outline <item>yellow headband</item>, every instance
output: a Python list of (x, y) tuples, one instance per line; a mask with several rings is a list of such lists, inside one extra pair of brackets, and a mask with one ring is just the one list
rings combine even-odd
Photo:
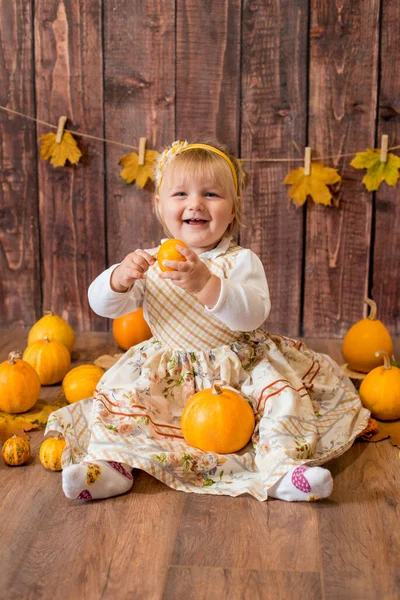
[(188, 150), (195, 149), (202, 149), (210, 151), (222, 157), (227, 163), (231, 171), (234, 182), (236, 193), (238, 193), (238, 181), (235, 169), (233, 164), (229, 157), (224, 152), (213, 146), (201, 143), (189, 144), (185, 142), (176, 141), (162, 153), (157, 163), (157, 170), (158, 176), (156, 176), (157, 188), (160, 188), (162, 177), (162, 170), (165, 168), (169, 161), (177, 155)]
[(189, 144), (182, 149), (182, 152), (186, 152), (187, 150), (194, 149), (202, 149), (206, 150), (211, 151), (222, 157), (227, 163), (230, 168), (234, 181), (236, 193), (238, 193), (238, 182), (236, 172), (233, 164), (229, 157), (222, 151), (210, 145), (199, 143)]

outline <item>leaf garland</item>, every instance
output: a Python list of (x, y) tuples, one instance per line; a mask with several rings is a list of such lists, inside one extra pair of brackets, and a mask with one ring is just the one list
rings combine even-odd
[(82, 154), (78, 146), (76, 141), (68, 131), (64, 131), (60, 144), (56, 142), (56, 134), (50, 133), (42, 135), (39, 139), (42, 144), (40, 148), (40, 157), (44, 160), (49, 160), (54, 167), (64, 166), (67, 160), (72, 164), (77, 164), (81, 158)]
[(292, 199), (297, 206), (302, 206), (309, 195), (316, 204), (331, 205), (332, 194), (329, 186), (339, 182), (341, 178), (336, 169), (328, 167), (321, 163), (312, 163), (310, 175), (305, 175), (305, 171), (304, 167), (300, 167), (290, 172), (285, 178), (284, 183), (292, 186), (288, 192), (288, 197)]
[(137, 153), (135, 152), (130, 153), (121, 157), (119, 163), (123, 168), (120, 174), (123, 179), (129, 184), (135, 181), (135, 184), (138, 188), (143, 189), (149, 179), (154, 182), (154, 165), (158, 152), (150, 150), (146, 150), (145, 155), (145, 165), (139, 165), (139, 158)]
[(386, 162), (381, 162), (380, 158), (381, 150), (369, 148), (364, 152), (358, 152), (350, 163), (351, 166), (358, 169), (367, 169), (367, 172), (362, 181), (368, 191), (377, 191), (384, 180), (390, 186), (395, 187), (398, 181), (400, 175), (398, 170), (400, 169), (400, 158), (392, 153), (388, 153)]

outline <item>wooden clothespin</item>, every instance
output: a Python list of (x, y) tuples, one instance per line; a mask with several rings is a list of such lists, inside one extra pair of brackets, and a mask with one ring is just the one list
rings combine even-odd
[(143, 166), (145, 163), (145, 158), (146, 142), (146, 138), (144, 137), (140, 137), (139, 142), (139, 153), (138, 162), (139, 166)]
[(388, 135), (384, 134), (381, 139), (381, 149), (380, 160), (383, 164), (387, 161), (388, 147)]
[(304, 175), (309, 176), (311, 172), (311, 147), (306, 147), (305, 149), (304, 162)]
[(61, 143), (67, 118), (66, 116), (61, 116), (59, 119), (58, 123), (58, 127), (56, 137), (56, 143)]

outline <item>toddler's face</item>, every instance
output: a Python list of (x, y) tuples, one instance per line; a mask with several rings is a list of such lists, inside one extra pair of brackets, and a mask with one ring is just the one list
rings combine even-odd
[(168, 177), (168, 172), (162, 183), (159, 195), (155, 198), (161, 215), (167, 228), (172, 235), (186, 243), (193, 250), (199, 254), (213, 248), (223, 236), (234, 217), (234, 205), (233, 200), (217, 182), (185, 177), (184, 173), (175, 172), (173, 177)]

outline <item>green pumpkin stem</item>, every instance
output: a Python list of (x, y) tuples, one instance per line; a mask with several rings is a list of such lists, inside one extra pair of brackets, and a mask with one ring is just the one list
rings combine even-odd
[(383, 356), (384, 362), (384, 368), (387, 370), (392, 368), (390, 360), (390, 358), (387, 352), (383, 351), (377, 351), (376, 353), (375, 351), (375, 356), (380, 357), (378, 356)]
[(370, 314), (368, 315), (368, 319), (372, 320), (376, 320), (377, 312), (377, 306), (375, 302), (372, 299), (366, 298), (365, 297), (364, 302), (368, 304), (371, 310), (370, 309)]

